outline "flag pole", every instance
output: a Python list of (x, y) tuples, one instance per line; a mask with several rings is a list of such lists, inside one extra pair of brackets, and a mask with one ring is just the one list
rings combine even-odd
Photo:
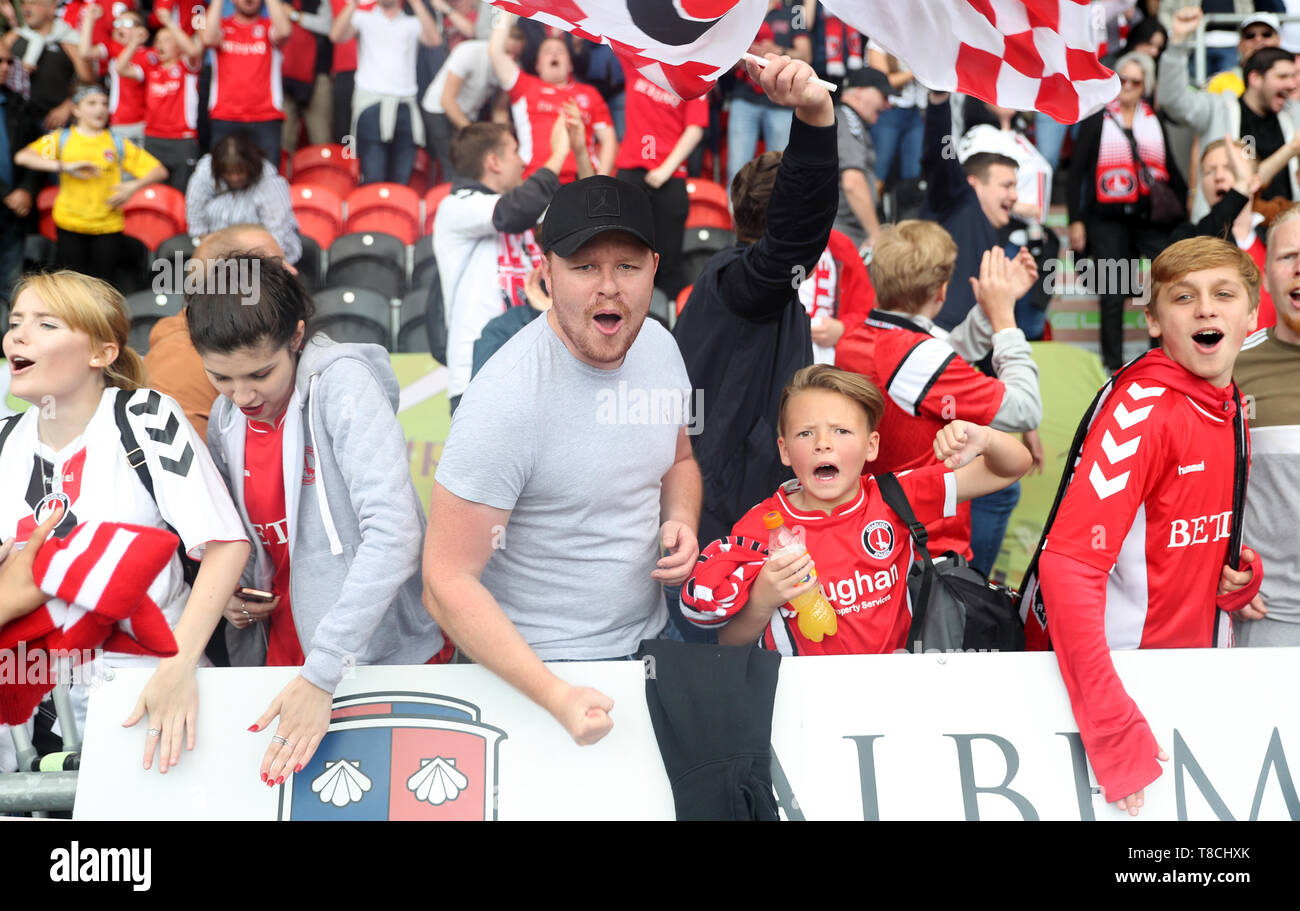
[[(746, 53), (743, 59), (754, 62), (758, 66), (764, 68), (768, 65), (769, 61), (766, 59), (750, 53)], [(835, 84), (819, 78), (814, 78), (812, 81), (822, 86), (832, 93), (836, 92), (839, 87)]]

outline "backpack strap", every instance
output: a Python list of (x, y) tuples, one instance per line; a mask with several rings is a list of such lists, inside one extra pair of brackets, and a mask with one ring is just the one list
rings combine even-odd
[(114, 404), (114, 416), (118, 427), (120, 439), (129, 465), (134, 470), (150, 496), (156, 503), (157, 499), (154, 486), (145, 455), (131, 427), (127, 414), (127, 406), (130, 396), (128, 391), (118, 388)]
[(61, 153), (63, 148), (70, 137), (71, 131), (71, 127), (64, 127), (59, 133), (56, 143), (56, 158), (61, 158)]
[(923, 524), (918, 521), (903, 490), (896, 477), (891, 473), (874, 476), (885, 503), (907, 524), (919, 551), (923, 567), (921, 584), (917, 599), (912, 608), (912, 620), (908, 639), (909, 647), (920, 636), (929, 604), (931, 591), (936, 570), (927, 546), (928, 533)]
[[(1244, 507), (1249, 475), (1249, 455), (1246, 423), (1239, 388), (1234, 380), (1233, 385), (1233, 400), (1235, 405), (1234, 426), (1234, 473), (1232, 515), (1226, 562), (1238, 570), (1242, 569), (1241, 553), (1244, 519)], [(1216, 608), (1215, 639), (1224, 619), (1224, 611)]]
[(125, 173), (124, 155), (125, 154), (124, 145), (124, 139), (118, 131), (111, 127), (106, 127), (107, 130), (113, 141), (117, 156), (117, 162), (120, 170)]
[(22, 415), (19, 413), (5, 418), (0, 424), (0, 452), (2, 452), (4, 444), (10, 434), (18, 422)]

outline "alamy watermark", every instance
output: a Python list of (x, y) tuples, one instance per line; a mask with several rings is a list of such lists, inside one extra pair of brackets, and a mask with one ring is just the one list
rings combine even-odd
[(1150, 300), (1150, 260), (1133, 258), (1110, 258), (1098, 257), (1075, 260), (1073, 252), (1067, 250), (1063, 258), (1048, 260), (1042, 273), (1043, 289), (1050, 295), (1068, 294), (1083, 295), (1121, 295), (1133, 298), (1144, 307)]
[(156, 294), (199, 294), (240, 295), (242, 305), (251, 306), (260, 301), (260, 261), (256, 258), (245, 257), (207, 262), (193, 258), (187, 260), (181, 251), (176, 251), (171, 259), (161, 258), (154, 260), (151, 269), (153, 276), (151, 290)]
[(615, 386), (598, 390), (596, 397), (596, 423), (603, 425), (671, 425), (684, 426), (688, 435), (697, 435), (702, 432), (704, 390), (675, 387), (647, 387), (631, 386), (624, 379)]
[(26, 642), (20, 641), (15, 649), (0, 649), (0, 685), (24, 685), (33, 686), (78, 685), (93, 686), (108, 678), (100, 665), (94, 665), (95, 660), (103, 656), (103, 649), (28, 649)]

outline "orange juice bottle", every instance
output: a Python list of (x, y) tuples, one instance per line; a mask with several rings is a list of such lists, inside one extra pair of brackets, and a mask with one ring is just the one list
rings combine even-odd
[[(835, 635), (838, 627), (838, 617), (818, 586), (788, 602), (798, 615), (797, 624), (802, 635), (814, 642), (820, 642), (827, 635)], [(769, 532), (769, 556), (791, 553), (799, 554), (805, 551), (804, 545), (789, 532), (780, 513), (773, 511), (764, 515), (764, 523)], [(810, 567), (809, 574), (802, 581), (816, 578), (815, 567)]]

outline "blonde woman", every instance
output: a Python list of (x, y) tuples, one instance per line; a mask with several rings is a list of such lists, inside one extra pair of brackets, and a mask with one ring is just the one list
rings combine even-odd
[[(27, 276), (18, 284), (2, 348), (12, 372), (11, 392), (34, 407), (0, 423), (0, 539), (25, 543), (43, 518), (60, 504), (65, 512), (54, 533), (59, 538), (91, 518), (173, 529), (180, 538), (187, 556), (201, 562), (192, 587), (186, 582), (179, 553), (164, 575), (164, 594), (156, 599), (175, 635), (179, 654), (163, 660), (107, 653), (101, 658), (108, 666), (157, 666), (124, 726), (131, 726), (147, 716), (143, 768), (150, 769), (157, 753), (160, 773), (179, 762), (182, 744), (194, 749), (198, 703), (194, 670), (248, 559), (250, 548), (238, 515), (206, 450), (175, 400), (145, 387), (142, 359), (127, 345), (129, 322), (122, 296), (107, 283), (72, 271)], [(72, 688), (79, 721), (84, 721), (86, 688)]]

